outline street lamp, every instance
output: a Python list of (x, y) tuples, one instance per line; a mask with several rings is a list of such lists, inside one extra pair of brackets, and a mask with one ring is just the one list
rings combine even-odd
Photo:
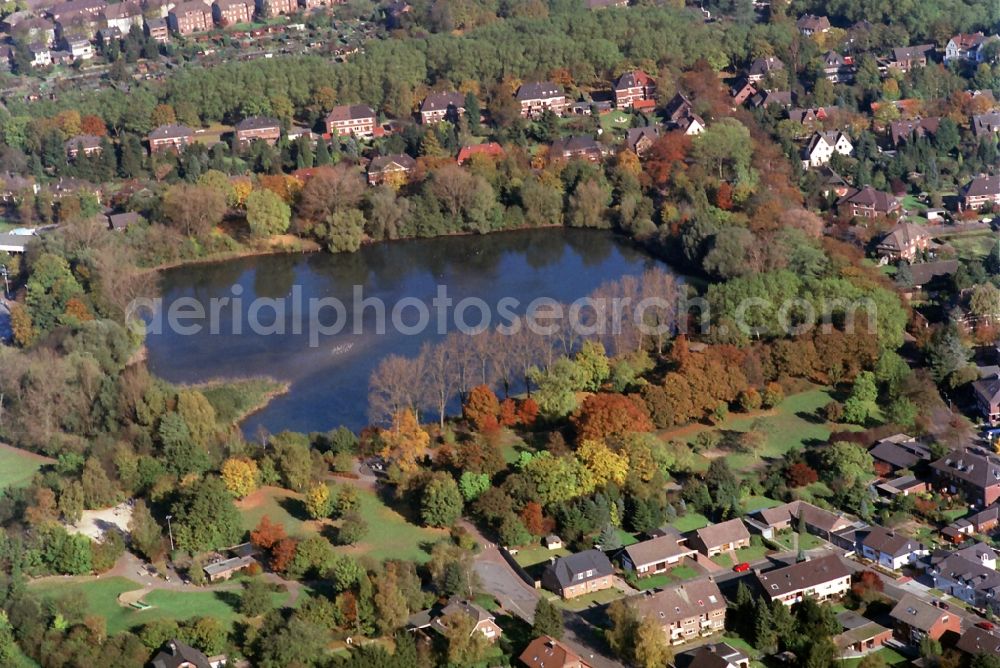
[(168, 531), (170, 542), (171, 548), (171, 552), (173, 552), (175, 548), (174, 546), (174, 542), (172, 534), (172, 530), (170, 520), (172, 519), (172, 515), (166, 515), (166, 519), (168, 526)]

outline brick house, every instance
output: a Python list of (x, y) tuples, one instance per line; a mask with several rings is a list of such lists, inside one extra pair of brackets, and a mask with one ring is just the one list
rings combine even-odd
[(403, 183), (416, 166), (416, 161), (406, 153), (375, 157), (369, 164), (367, 172), (367, 177), (369, 185), (377, 185), (388, 182), (395, 184)]
[(944, 537), (954, 543), (962, 543), (966, 538), (975, 534), (986, 534), (995, 530), (1000, 522), (1000, 506), (994, 505), (956, 520), (940, 531)]
[(167, 20), (163, 18), (145, 18), (145, 31), (152, 39), (158, 43), (167, 43), (170, 39), (169, 28)]
[(442, 91), (428, 94), (422, 103), (420, 109), (420, 123), (426, 125), (437, 123), (445, 120), (453, 122), (457, 122), (465, 110), (464, 104), (465, 96), (457, 92)]
[(596, 162), (600, 160), (603, 155), (603, 149), (591, 135), (576, 135), (566, 138), (561, 138), (552, 143), (549, 154), (550, 160), (558, 160), (581, 159)]
[(899, 601), (889, 614), (894, 623), (894, 636), (898, 641), (917, 647), (926, 636), (934, 640), (939, 640), (946, 632), (960, 633), (961, 619), (957, 616), (947, 611), (937, 607), (907, 592)]
[(524, 83), (520, 86), (516, 94), (516, 98), (520, 105), (522, 117), (531, 118), (539, 118), (545, 110), (549, 109), (558, 115), (562, 115), (567, 103), (562, 87), (550, 81)]
[(879, 218), (888, 216), (899, 211), (900, 207), (899, 201), (891, 194), (877, 190), (870, 186), (865, 186), (859, 190), (855, 189), (837, 202), (838, 211), (845, 217), (870, 218)]
[(180, 125), (164, 125), (156, 128), (148, 135), (147, 139), (150, 151), (153, 154), (168, 151), (180, 152), (194, 140), (194, 132), (186, 126)]
[(448, 632), (447, 620), (455, 615), (466, 615), (474, 623), (469, 635), (479, 632), (491, 643), (495, 643), (502, 634), (502, 629), (497, 625), (494, 615), (475, 603), (465, 599), (456, 599), (448, 602), (445, 606), (433, 611), (429, 616), (428, 627), (444, 635)]
[(785, 70), (785, 64), (775, 56), (757, 58), (752, 62), (747, 74), (748, 82), (756, 84), (774, 72)]
[(927, 547), (919, 541), (905, 534), (879, 526), (873, 526), (866, 530), (857, 532), (856, 554), (887, 569), (897, 571), (906, 565), (915, 565), (920, 558), (930, 553)]
[(934, 51), (935, 47), (933, 44), (920, 45), (905, 47), (897, 47), (892, 49), (892, 55), (887, 67), (892, 68), (904, 73), (918, 67), (926, 67), (928, 60), (928, 55)]
[(82, 15), (88, 15), (94, 18), (103, 13), (108, 8), (108, 3), (104, 0), (71, 0), (53, 6), (49, 13), (52, 19), (57, 22), (77, 16)]
[(642, 70), (633, 70), (624, 73), (614, 82), (615, 105), (619, 108), (647, 108), (655, 106), (656, 81)]
[[(938, 486), (951, 493), (964, 492), (969, 502), (981, 508), (985, 508), (994, 504), (1000, 497), (1000, 457), (981, 449), (972, 448), (951, 451), (949, 454), (931, 464)], [(1000, 403), (1000, 380), (992, 379), (992, 385), (998, 392), (991, 396), (991, 401)], [(979, 396), (979, 385), (983, 380), (973, 385)], [(1000, 410), (994, 406), (991, 410)]]
[(84, 155), (88, 156), (93, 155), (99, 155), (102, 151), (102, 137), (91, 135), (78, 135), (66, 141), (64, 144), (65, 151), (68, 158), (74, 158), (82, 151)]
[(237, 24), (251, 23), (255, 10), (255, 6), (253, 2), (249, 0), (215, 0), (212, 6), (213, 19), (221, 26), (229, 26)]
[(245, 147), (254, 141), (264, 141), (272, 145), (277, 143), (281, 135), (281, 125), (278, 120), (270, 117), (257, 116), (246, 118), (235, 126), (235, 136), (239, 147)]
[(960, 190), (960, 199), (962, 208), (969, 210), (980, 210), (988, 206), (1000, 206), (1000, 176), (986, 176), (982, 175), (974, 178)]
[(738, 106), (742, 105), (753, 96), (757, 94), (758, 90), (749, 80), (746, 76), (739, 76), (730, 88), (730, 97), (732, 98), (734, 105)]
[(757, 572), (756, 576), (761, 588), (770, 601), (779, 601), (784, 605), (790, 607), (806, 598), (812, 598), (821, 601), (840, 598), (850, 590), (851, 571), (836, 554), (824, 557), (796, 563), (769, 571), (765, 573)]
[(632, 128), (628, 129), (626, 134), (625, 145), (627, 149), (635, 153), (641, 157), (649, 150), (652, 145), (661, 135), (661, 129), (657, 126), (644, 126), (646, 127)]
[(639, 577), (649, 576), (664, 572), (679, 564), (687, 557), (693, 557), (696, 551), (686, 545), (686, 540), (678, 534), (672, 532), (655, 538), (630, 545), (623, 550), (622, 557), (622, 567), (627, 570), (634, 570)]
[(544, 570), (542, 577), (542, 586), (567, 600), (586, 594), (611, 588), (614, 569), (606, 555), (599, 550), (591, 549), (564, 557), (558, 558)]
[(298, 0), (256, 0), (256, 5), (257, 13), (261, 16), (269, 18), (281, 15), (289, 15), (297, 13), (300, 9)]
[(586, 663), (582, 658), (566, 645), (558, 640), (546, 635), (534, 639), (518, 657), (520, 664), (529, 668), (591, 668), (590, 664)]
[(818, 33), (825, 33), (829, 31), (831, 27), (829, 19), (825, 16), (818, 16), (809, 14), (805, 14), (796, 21), (796, 27), (802, 35), (809, 36)]
[(876, 254), (888, 262), (896, 262), (902, 260), (913, 263), (919, 253), (927, 249), (931, 242), (930, 235), (922, 226), (908, 222), (901, 222), (894, 226), (881, 240), (876, 247)]
[(348, 136), (371, 137), (374, 133), (376, 122), (376, 112), (368, 105), (340, 105), (332, 109), (326, 117), (327, 132), (331, 135)]
[(733, 551), (750, 546), (750, 535), (742, 520), (737, 518), (716, 524), (710, 525), (694, 531), (688, 542), (690, 546), (706, 556), (711, 557), (726, 552)]
[(168, 13), (168, 24), (171, 30), (183, 36), (199, 32), (204, 32), (213, 29), (212, 8), (205, 3), (196, 0), (175, 5)]
[(722, 631), (725, 626), (726, 602), (714, 580), (707, 577), (664, 588), (655, 592), (649, 591), (627, 599), (627, 603), (637, 612), (640, 619), (654, 619), (660, 624), (669, 643), (676, 645), (705, 636), (709, 636)]

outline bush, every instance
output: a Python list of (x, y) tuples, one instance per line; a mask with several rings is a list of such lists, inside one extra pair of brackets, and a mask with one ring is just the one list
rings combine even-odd
[(840, 422), (843, 418), (843, 405), (837, 401), (831, 401), (822, 408), (824, 418), (830, 422)]

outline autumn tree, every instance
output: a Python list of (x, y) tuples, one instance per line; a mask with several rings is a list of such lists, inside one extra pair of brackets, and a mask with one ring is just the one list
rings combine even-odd
[(250, 532), (250, 539), (252, 544), (261, 549), (269, 550), (287, 537), (284, 526), (281, 524), (273, 522), (268, 515), (264, 515), (259, 522), (256, 528)]
[(221, 468), (221, 476), (228, 491), (237, 498), (243, 498), (256, 490), (259, 484), (260, 474), (256, 461), (246, 457), (231, 457), (224, 461)]
[(381, 456), (398, 466), (404, 473), (416, 470), (420, 461), (426, 456), (431, 437), (420, 425), (414, 412), (408, 409), (404, 409), (395, 415), (393, 425), (390, 429), (383, 431), (382, 438), (384, 445)]
[(644, 406), (633, 398), (620, 394), (602, 393), (587, 397), (571, 419), (580, 440), (600, 440), (613, 436), (620, 436), (630, 433), (652, 431), (654, 427)]
[(310, 488), (307, 492), (305, 497), (304, 504), (307, 512), (312, 519), (322, 519), (329, 516), (333, 510), (334, 501), (329, 488), (325, 483), (319, 483)]
[(469, 397), (463, 408), (464, 415), (474, 426), (479, 431), (494, 429), (498, 426), (498, 416), (500, 412), (500, 404), (494, 392), (487, 385), (478, 385), (469, 392)]
[(150, 561), (155, 561), (164, 555), (164, 537), (161, 527), (153, 517), (144, 499), (136, 499), (128, 527), (133, 547)]
[(610, 482), (620, 485), (624, 483), (629, 471), (629, 457), (627, 451), (623, 450), (616, 452), (611, 450), (603, 440), (587, 439), (582, 442), (577, 451), (577, 456), (590, 473), (595, 486), (601, 487)]
[(168, 188), (162, 199), (162, 208), (164, 216), (169, 223), (189, 236), (204, 236), (223, 220), (226, 210), (225, 196), (214, 188), (183, 183), (179, 183)]

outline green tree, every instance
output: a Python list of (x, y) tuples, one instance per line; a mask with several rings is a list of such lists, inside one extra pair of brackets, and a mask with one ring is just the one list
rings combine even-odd
[(539, 598), (534, 611), (534, 620), (532, 628), (532, 636), (537, 637), (546, 635), (558, 639), (562, 639), (564, 631), (563, 620), (561, 610), (545, 597), (543, 596)]
[(282, 234), (288, 231), (291, 218), (291, 208), (276, 193), (267, 189), (259, 189), (252, 192), (246, 199), (247, 221), (252, 233), (257, 236), (261, 237)]
[(463, 497), (453, 477), (445, 473), (435, 473), (424, 488), (421, 499), (421, 517), (425, 524), (429, 526), (443, 527), (452, 526), (461, 515), (463, 507)]
[(155, 561), (163, 555), (163, 533), (160, 526), (152, 516), (147, 505), (143, 499), (137, 499), (134, 504), (132, 514), (128, 528), (130, 533), (132, 544), (140, 553), (150, 561)]
[(856, 378), (850, 395), (844, 404), (844, 420), (854, 424), (864, 425), (878, 412), (877, 402), (878, 394), (874, 373), (867, 371), (862, 371)]
[(193, 552), (202, 552), (237, 544), (243, 535), (242, 519), (222, 481), (218, 477), (210, 476), (180, 491), (178, 498), (171, 507), (173, 532), (177, 548)]
[(262, 579), (258, 577), (254, 577), (247, 582), (240, 597), (239, 612), (248, 617), (256, 617), (264, 614), (271, 610), (273, 606), (271, 598), (270, 586)]

